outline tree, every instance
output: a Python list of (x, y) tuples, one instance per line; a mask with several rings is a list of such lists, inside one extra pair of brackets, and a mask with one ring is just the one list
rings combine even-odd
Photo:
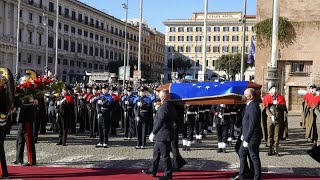
[[(192, 67), (192, 64), (188, 61), (182, 59), (184, 58), (180, 57), (178, 57), (173, 59), (173, 71), (179, 72), (178, 73), (180, 78), (185, 77), (183, 76), (187, 73), (185, 72)], [(172, 59), (169, 59), (167, 65), (167, 67), (171, 69), (172, 67)]]
[[(235, 80), (236, 73), (237, 74), (239, 74), (241, 70), (241, 54), (239, 53), (235, 54), (231, 54), (223, 55), (218, 59), (218, 68), (221, 70), (225, 71), (229, 80)], [(245, 65), (245, 70), (250, 66), (247, 64), (247, 60), (248, 56), (246, 53), (244, 61)]]

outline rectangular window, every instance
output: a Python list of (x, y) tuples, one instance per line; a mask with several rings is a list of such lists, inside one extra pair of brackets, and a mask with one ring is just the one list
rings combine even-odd
[(69, 17), (69, 9), (67, 8), (65, 8), (65, 17)]
[(63, 65), (67, 66), (68, 64), (68, 60), (67, 59), (63, 59)]
[(191, 27), (187, 27), (187, 32), (193, 32), (193, 28)]
[(61, 6), (57, 7), (59, 8), (59, 11), (58, 12), (60, 16), (62, 13), (62, 7)]
[(96, 56), (100, 55), (97, 53), (99, 52), (98, 48), (95, 48), (95, 56)]
[(223, 32), (229, 32), (229, 27), (223, 27)]
[(93, 39), (93, 33), (90, 33), (90, 38)]
[(223, 37), (223, 41), (229, 41), (229, 36), (228, 35), (224, 35)]
[(232, 53), (234, 53), (238, 52), (238, 46), (232, 46)]
[(89, 51), (89, 55), (92, 56), (93, 56), (93, 48), (94, 47), (90, 46)]
[(72, 60), (70, 60), (70, 66), (74, 66), (74, 61)]
[(89, 68), (91, 69), (92, 68), (92, 64), (90, 62), (89, 64)]
[(71, 52), (75, 52), (75, 42), (71, 42)]
[(201, 46), (196, 46), (195, 48), (195, 52), (201, 52)]
[(206, 47), (206, 52), (210, 52), (211, 51), (211, 47), (209, 46)]
[(103, 58), (104, 58), (104, 53), (103, 49), (100, 48), (100, 57)]
[(29, 32), (28, 30), (29, 35), (28, 36), (28, 41), (31, 45), (32, 43), (32, 32)]
[(42, 20), (42, 16), (39, 16), (39, 23), (42, 24), (43, 23)]
[(79, 13), (78, 16), (78, 21), (81, 22), (82, 22), (82, 14)]
[(72, 11), (72, 20), (75, 20), (76, 18), (76, 12), (74, 11)]
[(178, 46), (178, 52), (183, 52), (183, 46)]
[(196, 32), (202, 32), (202, 27), (196, 27)]
[(178, 41), (184, 41), (184, 36), (178, 36)]
[(29, 13), (29, 21), (32, 21), (32, 13)]
[(88, 54), (88, 46), (86, 45), (84, 45), (83, 50), (84, 54), (88, 55), (86, 54)]
[(195, 36), (195, 41), (201, 41), (202, 39), (202, 37), (198, 35), (199, 36)]
[(220, 53), (220, 49), (219, 46), (214, 46), (213, 48), (213, 52), (216, 53)]
[(211, 32), (211, 27), (207, 27), (207, 32)]
[(19, 29), (19, 42), (21, 42), (22, 38), (22, 29)]
[(86, 24), (90, 23), (88, 21), (88, 16), (85, 16), (85, 24)]
[(211, 36), (207, 36), (207, 41), (211, 41)]
[(83, 62), (83, 67), (86, 68), (87, 67), (87, 63), (85, 62)]
[(222, 48), (222, 52), (224, 53), (228, 53), (229, 51), (229, 47), (226, 45), (225, 44)]
[(33, 55), (29, 54), (28, 55), (27, 63), (30, 64), (32, 63), (32, 56)]
[(52, 29), (54, 25), (54, 21), (50, 19), (48, 19), (48, 26), (52, 27)]
[(38, 38), (38, 43), (41, 47), (42, 43), (42, 34), (37, 34), (39, 35)]
[(95, 40), (99, 40), (99, 35), (97, 33), (95, 36)]
[(75, 27), (71, 27), (71, 33), (75, 34)]
[(84, 31), (84, 37), (88, 37), (88, 31)]
[(82, 30), (80, 29), (78, 29), (78, 35), (82, 36)]
[(233, 35), (232, 37), (232, 41), (239, 41), (239, 36), (237, 35)]
[(68, 40), (64, 40), (64, 49), (65, 51), (69, 51), (69, 41)]
[(37, 63), (39, 65), (41, 65), (41, 56), (38, 56)]
[(52, 57), (48, 57), (48, 63), (51, 64), (53, 63), (53, 58)]
[(191, 46), (186, 46), (186, 52), (191, 52)]
[(109, 51), (107, 49), (105, 53), (105, 58), (108, 59), (109, 59)]
[(170, 32), (175, 32), (175, 27), (170, 27)]
[(187, 36), (187, 40), (188, 42), (193, 41), (193, 36)]
[(77, 61), (77, 67), (81, 67), (81, 62)]
[(54, 3), (53, 2), (49, 2), (49, 10), (50, 12), (54, 12)]
[(178, 27), (178, 32), (184, 32), (184, 28), (182, 27)]
[(69, 26), (65, 24), (64, 27), (64, 31), (67, 32), (69, 31)]
[(62, 26), (60, 22), (59, 21), (58, 26), (59, 30), (63, 29), (62, 28)]
[(77, 51), (78, 53), (82, 53), (82, 44), (78, 43), (77, 46)]
[(175, 41), (175, 36), (169, 36), (169, 41)]
[(238, 32), (239, 31), (239, 27), (232, 27), (233, 32)]
[(62, 45), (61, 40), (61, 39), (58, 39), (58, 49), (61, 49), (61, 43)]
[(200, 60), (196, 60), (196, 66), (199, 66), (200, 64)]

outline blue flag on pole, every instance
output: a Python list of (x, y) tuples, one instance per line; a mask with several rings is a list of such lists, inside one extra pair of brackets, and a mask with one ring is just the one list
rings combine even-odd
[(248, 57), (247, 63), (249, 64), (253, 64), (255, 56), (255, 46), (253, 41), (253, 37), (251, 40), (250, 51)]

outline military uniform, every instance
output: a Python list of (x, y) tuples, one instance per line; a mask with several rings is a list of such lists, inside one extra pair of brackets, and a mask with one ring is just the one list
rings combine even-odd
[(0, 68), (0, 105), (1, 103), (0, 110), (0, 162), (1, 160), (0, 167), (1, 171), (0, 172), (0, 178), (6, 178), (10, 175), (8, 173), (6, 160), (4, 146), (4, 142), (6, 135), (10, 130), (12, 122), (8, 121), (10, 120), (9, 116), (13, 109), (14, 105), (14, 82), (13, 77), (9, 69), (5, 68)]
[(302, 103), (302, 111), (300, 125), (301, 127), (306, 128), (306, 124), (308, 119), (308, 114), (310, 113), (309, 110), (311, 108), (310, 105), (311, 105), (310, 103), (314, 97), (314, 95), (316, 91), (316, 87), (315, 85), (311, 85), (310, 87), (309, 85), (309, 91), (304, 97), (304, 101)]
[[(136, 149), (144, 149), (146, 144), (146, 135), (148, 131), (148, 124), (150, 121), (150, 115), (152, 106), (151, 99), (144, 94), (143, 96), (136, 97), (136, 99), (134, 101), (134, 110), (136, 122), (136, 126), (137, 130), (136, 129), (137, 137), (137, 144)], [(148, 89), (144, 87), (140, 89), (140, 93), (141, 92), (145, 93), (147, 90)]]
[(199, 105), (198, 108), (197, 112), (197, 116), (195, 124), (196, 141), (196, 143), (201, 143), (202, 137), (203, 139), (203, 134), (205, 119), (206, 115), (204, 114), (206, 113), (205, 110), (205, 106), (201, 105)]
[(79, 132), (84, 132), (84, 131), (86, 128), (87, 113), (86, 104), (86, 88), (83, 88), (81, 93), (78, 96), (78, 100), (79, 110), (77, 118), (78, 122), (80, 126)]
[(228, 132), (230, 117), (230, 110), (228, 105), (222, 104), (214, 104), (216, 105), (212, 105), (211, 111), (214, 116), (213, 120), (216, 125), (217, 135), (218, 143), (218, 147), (217, 152), (219, 153), (224, 152), (225, 154), (226, 150), (227, 136)]
[(196, 106), (190, 105), (186, 105), (185, 108), (184, 118), (184, 122), (182, 127), (183, 131), (182, 135), (183, 141), (183, 149), (181, 150), (185, 150), (190, 151), (190, 149), (193, 139), (194, 129), (197, 113), (197, 111)]
[[(114, 101), (111, 95), (109, 95), (107, 91), (101, 94), (98, 99), (96, 105), (98, 121), (99, 127), (98, 125), (99, 135), (99, 142), (96, 146), (97, 148), (102, 147), (107, 148), (108, 146), (108, 137), (110, 126), (111, 120), (112, 122), (111, 115), (111, 111), (113, 110), (114, 106)], [(108, 89), (107, 87), (103, 87), (103, 89), (107, 90)]]
[(320, 142), (320, 88), (317, 88), (316, 96), (313, 98), (312, 105), (313, 118), (312, 129), (312, 134), (313, 148), (316, 148), (318, 146), (318, 142)]
[[(135, 126), (134, 121), (135, 123), (134, 116), (135, 118), (133, 109), (134, 107), (134, 100), (136, 97), (131, 94), (126, 94), (128, 95), (123, 96), (121, 102), (121, 106), (123, 110), (124, 114), (124, 128), (125, 140), (131, 140), (132, 137), (134, 133)], [(132, 88), (127, 88), (127, 93), (132, 91)]]
[(111, 95), (113, 99), (114, 103), (114, 107), (111, 114), (111, 127), (110, 125), (111, 129), (110, 134), (113, 135), (117, 135), (117, 127), (119, 127), (119, 123), (121, 119), (121, 111), (120, 102), (119, 102), (120, 100), (117, 94), (116, 95), (117, 88), (113, 88), (112, 91), (113, 93)]
[[(96, 102), (99, 96), (97, 93), (98, 92), (93, 92), (93, 94), (89, 94), (86, 98), (87, 103), (88, 119), (90, 134), (90, 138), (95, 138), (97, 133), (96, 127), (97, 125), (97, 115), (96, 106)], [(93, 91), (97, 90), (95, 86)]]
[[(267, 120), (267, 133), (269, 149), (268, 151), (268, 155), (272, 155), (274, 154), (278, 155), (278, 149), (279, 141), (283, 135), (283, 134), (282, 130), (285, 124), (284, 123), (286, 107), (286, 103), (284, 97), (278, 94), (272, 95), (268, 93), (268, 94), (265, 95), (263, 99), (263, 103), (266, 108)], [(276, 86), (272, 86), (271, 88), (276, 88)], [(274, 146), (274, 150), (273, 152), (273, 148)]]

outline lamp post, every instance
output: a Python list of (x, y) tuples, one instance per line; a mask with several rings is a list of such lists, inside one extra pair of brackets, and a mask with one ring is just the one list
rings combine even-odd
[(174, 71), (174, 69), (173, 71), (174, 65), (173, 66), (174, 57), (174, 53), (172, 53), (172, 63), (171, 61), (172, 69), (172, 75)]
[[(56, 45), (55, 43), (56, 47), (54, 48), (56, 48), (55, 55), (55, 75), (57, 78), (58, 74), (58, 30), (59, 14), (59, 0), (57, 0), (56, 11), (56, 37), (55, 41), (56, 39)], [(48, 42), (48, 39), (47, 40)]]
[(127, 55), (126, 51), (127, 43), (127, 27), (128, 11), (128, 0), (125, 1), (127, 2), (122, 4), (122, 5), (126, 12), (125, 27), (125, 33), (124, 48), (124, 68), (123, 83), (123, 88), (125, 88), (126, 74), (126, 65)]
[(140, 14), (139, 29), (139, 38), (138, 53), (138, 71), (141, 71), (141, 49), (142, 33), (142, 20), (143, 4), (143, 0), (140, 0)]
[(46, 12), (43, 12), (43, 16), (44, 20), (43, 19), (43, 24), (46, 28), (46, 34), (45, 38), (46, 36), (45, 41), (46, 42), (45, 45), (46, 45), (45, 52), (45, 76), (48, 76), (48, 16)]
[(18, 79), (18, 68), (19, 64), (18, 66), (19, 62), (19, 45), (20, 29), (20, 8), (21, 0), (18, 0), (18, 13), (17, 20), (16, 35), (16, 62), (15, 66), (16, 64), (15, 71), (15, 80), (17, 83)]
[(243, 42), (242, 47), (241, 62), (240, 80), (243, 81), (244, 79), (244, 65), (245, 55), (245, 51), (246, 35), (246, 8), (247, 0), (244, 0), (244, 12), (242, 20), (243, 26)]

